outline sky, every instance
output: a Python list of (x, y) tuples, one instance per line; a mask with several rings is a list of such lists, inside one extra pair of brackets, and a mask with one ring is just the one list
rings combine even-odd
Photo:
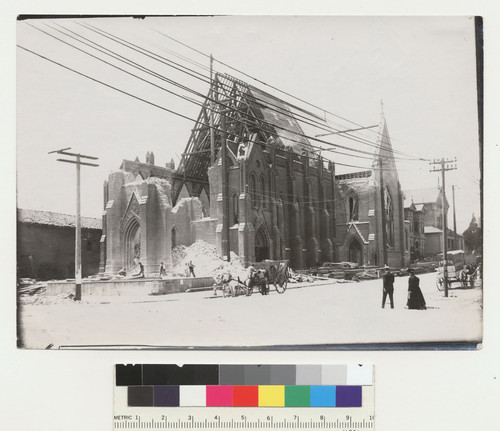
[[(479, 160), (474, 21), (471, 17), (278, 17), (223, 17), (117, 18), (17, 21), (17, 205), (21, 208), (45, 210), (71, 214), (75, 212), (75, 167), (58, 161), (50, 151), (68, 147), (75, 152), (99, 157), (99, 167), (82, 167), (82, 216), (100, 217), (103, 210), (103, 183), (111, 171), (118, 169), (123, 159), (145, 159), (146, 151), (154, 151), (156, 165), (163, 165), (172, 158), (177, 162), (184, 150), (194, 123), (167, 110), (179, 113), (189, 118), (196, 118), (200, 109), (196, 104), (173, 95), (164, 89), (201, 101), (190, 89), (204, 96), (208, 91), (207, 78), (196, 79), (88, 29), (88, 24), (155, 54), (184, 65), (208, 77), (209, 58), (199, 52), (215, 56), (214, 69), (234, 76), (324, 117), (331, 126), (341, 130), (378, 124), (383, 110), (394, 150), (416, 159), (457, 158), (458, 170), (446, 173), (447, 192), (451, 203), (451, 185), (455, 185), (458, 232), (466, 229), (473, 213), (480, 215)], [(124, 65), (120, 67), (154, 83), (155, 87), (49, 36), (54, 36), (105, 59), (105, 55), (77, 42), (68, 35), (87, 38), (87, 43), (94, 42), (185, 87), (179, 88)], [(403, 160), (396, 161), (403, 190), (437, 186), (441, 175), (429, 172), (431, 167), (427, 161)], [(370, 168), (370, 160), (328, 152), (323, 154), (336, 162)], [(337, 135), (323, 138), (332, 144), (372, 152), (374, 148)], [(375, 144), (377, 136), (372, 129), (354, 133)], [(62, 65), (114, 87), (110, 88), (60, 66)], [(266, 83), (302, 100), (294, 99), (261, 83)], [(348, 169), (339, 165), (336, 172), (343, 173)], [(150, 105), (136, 98), (141, 98), (164, 108)], [(200, 52), (173, 41), (170, 36)], [(240, 72), (228, 68), (219, 62), (232, 66)], [(239, 72), (260, 79), (255, 81)]]

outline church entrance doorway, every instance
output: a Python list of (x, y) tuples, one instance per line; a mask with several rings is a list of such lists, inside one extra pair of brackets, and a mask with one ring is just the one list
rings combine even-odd
[(270, 258), (270, 252), (269, 241), (268, 237), (262, 228), (259, 228), (255, 236), (255, 257), (256, 263)]
[(139, 223), (134, 219), (129, 225), (125, 233), (125, 249), (124, 264), (125, 268), (129, 271), (137, 265), (141, 257), (141, 252), (140, 248), (141, 240), (141, 235)]
[(362, 249), (361, 245), (358, 240), (354, 239), (350, 242), (348, 253), (349, 262), (357, 263), (360, 266), (364, 265), (363, 264), (363, 256)]

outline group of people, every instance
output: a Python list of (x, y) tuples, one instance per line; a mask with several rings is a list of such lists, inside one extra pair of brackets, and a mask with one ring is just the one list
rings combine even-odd
[[(137, 268), (136, 272), (130, 275), (133, 278), (145, 278), (144, 270), (144, 266), (139, 259), (134, 259), (134, 266)], [(195, 265), (190, 260), (186, 265), (185, 273), (186, 277), (191, 277), (189, 276), (195, 277), (194, 269)], [(160, 278), (161, 278), (167, 275), (166, 267), (164, 262), (160, 262), (159, 273)], [(124, 267), (118, 271), (118, 275), (125, 276), (127, 275), (127, 271)]]
[[(409, 271), (408, 288), (408, 297), (406, 306), (408, 309), (425, 310), (427, 309), (425, 300), (419, 285), (419, 278), (415, 274), (414, 270), (410, 267)], [(394, 289), (394, 275), (388, 266), (384, 266), (385, 271), (383, 275), (383, 289), (382, 308), (385, 308), (386, 299), (389, 298), (391, 308), (394, 308), (394, 301), (393, 297)]]
[[(191, 260), (189, 262), (185, 264), (185, 276), (188, 277), (193, 276), (191, 277), (196, 277), (195, 273), (194, 272), (194, 268), (195, 266)], [(162, 277), (166, 276), (167, 272), (166, 273), (166, 268), (163, 262), (161, 262), (159, 270), (159, 276)]]

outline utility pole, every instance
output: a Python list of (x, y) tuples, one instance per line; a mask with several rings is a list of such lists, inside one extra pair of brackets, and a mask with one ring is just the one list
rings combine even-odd
[(57, 153), (66, 156), (75, 157), (75, 160), (57, 159), (57, 161), (76, 164), (76, 211), (75, 234), (75, 294), (74, 301), (81, 301), (82, 268), (81, 261), (81, 226), (80, 203), (80, 169), (81, 165), (96, 167), (100, 165), (92, 163), (82, 162), (80, 158), (95, 160), (99, 159), (97, 157), (67, 152), (71, 147), (52, 151), (48, 154)]
[(381, 210), (382, 232), (383, 254), (382, 256), (384, 265), (388, 265), (387, 244), (387, 234), (385, 200), (385, 194), (383, 176), (383, 162), (382, 157), (379, 157), (379, 178), (380, 188)]
[(456, 218), (455, 199), (455, 185), (452, 185), (453, 208), (453, 215), (454, 235), (454, 248), (455, 250), (458, 249), (458, 239), (457, 235)]
[(447, 261), (448, 263), (447, 254), (448, 249), (447, 244), (447, 221), (446, 204), (445, 181), (445, 172), (449, 170), (453, 170), (457, 169), (456, 162), (456, 158), (453, 160), (445, 160), (443, 157), (439, 160), (435, 160), (429, 164), (434, 165), (440, 166), (430, 170), (430, 172), (441, 172), (442, 178), (442, 217), (443, 223), (443, 258), (444, 262), (443, 269), (444, 287), (445, 297), (448, 297), (448, 276)]
[(223, 221), (222, 232), (222, 256), (225, 257), (228, 262), (230, 261), (230, 246), (229, 239), (230, 241), (229, 230), (229, 184), (227, 160), (227, 143), (226, 120), (226, 114), (229, 110), (225, 110), (220, 112), (221, 126), (221, 159), (222, 181), (222, 200), (223, 212), (222, 217)]

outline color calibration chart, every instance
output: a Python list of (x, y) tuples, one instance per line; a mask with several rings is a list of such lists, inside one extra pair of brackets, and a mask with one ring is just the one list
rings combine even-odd
[(191, 365), (159, 364), (115, 365), (114, 412), (114, 429), (222, 429), (247, 429), (251, 430), (288, 429), (333, 429), (351, 431), (374, 429), (374, 397), (373, 364), (289, 365), (228, 365), (200, 364)]

